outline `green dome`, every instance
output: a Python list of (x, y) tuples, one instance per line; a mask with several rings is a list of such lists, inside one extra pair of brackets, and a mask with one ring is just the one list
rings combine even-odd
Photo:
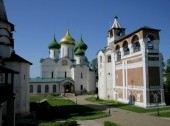
[(54, 38), (50, 44), (49, 44), (48, 48), (51, 49), (60, 49), (60, 47), (61, 47), (59, 43), (58, 44), (54, 35)]
[(78, 48), (75, 53), (76, 56), (84, 56), (85, 54), (83, 50), (79, 48)]
[(87, 49), (87, 45), (83, 42), (82, 36), (78, 42), (78, 47), (81, 49), (86, 50)]
[(79, 47), (77, 42), (74, 48), (74, 52), (76, 52), (76, 51)]
[(68, 30), (66, 34), (60, 41), (60, 44), (70, 44), (75, 45), (75, 41), (71, 36)]

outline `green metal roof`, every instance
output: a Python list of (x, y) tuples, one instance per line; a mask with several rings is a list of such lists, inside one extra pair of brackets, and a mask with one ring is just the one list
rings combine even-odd
[(60, 47), (61, 47), (59, 43), (58, 44), (54, 35), (54, 38), (50, 44), (49, 44), (48, 48), (51, 49), (60, 49)]
[(74, 80), (70, 77), (64, 78), (64, 77), (50, 78), (42, 78), (38, 77), (36, 78), (32, 78), (28, 81), (31, 83), (57, 83), (61, 82), (65, 80), (69, 80), (73, 81)]
[(84, 56), (85, 55), (84, 50), (83, 50), (79, 48), (78, 48), (75, 53), (75, 55), (80, 56)]
[(87, 45), (83, 42), (82, 36), (78, 42), (78, 47), (81, 49), (86, 50), (87, 49)]

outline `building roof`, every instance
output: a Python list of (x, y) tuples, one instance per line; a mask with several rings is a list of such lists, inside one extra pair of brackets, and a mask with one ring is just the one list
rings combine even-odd
[(75, 52), (74, 54), (77, 56), (84, 56), (85, 54), (83, 49), (78, 48)]
[(142, 26), (144, 27), (141, 27), (134, 31), (124, 36), (118, 40), (114, 42), (115, 44), (124, 39), (140, 31), (141, 30), (147, 30), (160, 31), (160, 29), (156, 29), (146, 26)]
[(13, 51), (10, 58), (5, 58), (4, 61), (13, 62), (22, 62), (27, 63), (31, 65), (32, 65), (32, 63), (23, 58), (17, 54), (16, 55), (15, 51)]
[(5, 67), (4, 66), (0, 66), (0, 73), (12, 73), (17, 74), (20, 73), (16, 71)]
[(14, 31), (14, 25), (12, 23), (8, 22), (6, 11), (5, 7), (4, 2), (3, 0), (0, 0), (0, 21), (2, 21), (9, 24), (11, 26), (11, 30)]
[(51, 42), (48, 47), (50, 49), (60, 49), (61, 46), (60, 45), (56, 40), (55, 35), (53, 39)]
[(78, 42), (78, 47), (81, 49), (86, 50), (87, 48), (87, 46), (84, 42), (82, 38), (82, 35), (80, 39)]
[(7, 21), (8, 20), (7, 17), (5, 8), (3, 0), (0, 0), (0, 18)]
[(35, 78), (31, 78), (29, 82), (32, 83), (54, 83), (59, 82), (57, 83), (67, 80), (73, 81), (74, 80), (70, 77), (65, 78), (65, 77), (49, 78), (42, 78), (39, 77)]
[(111, 28), (122, 28), (119, 22), (118, 21), (118, 17), (116, 16), (115, 15), (114, 22)]
[(65, 36), (60, 40), (60, 44), (68, 44), (75, 45), (75, 41), (73, 37), (70, 35), (69, 30), (68, 30)]

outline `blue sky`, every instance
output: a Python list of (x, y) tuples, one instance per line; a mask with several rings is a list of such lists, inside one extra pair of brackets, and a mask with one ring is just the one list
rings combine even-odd
[(84, 42), (89, 46), (86, 52), (87, 57), (91, 60), (95, 58), (97, 51), (106, 46), (107, 42), (106, 36), (108, 31), (112, 24), (115, 16), (118, 16), (118, 19), (122, 27), (126, 28), (126, 34), (127, 34), (143, 26), (147, 26), (159, 29), (161, 29), (160, 36), (160, 50), (163, 54), (165, 60), (170, 58), (170, 1), (168, 0), (4, 0), (7, 12), (8, 20), (15, 25), (14, 40), (15, 38), (15, 49), (16, 53), (33, 63), (30, 70), (30, 76), (35, 77), (40, 76), (40, 59), (48, 57), (48, 45), (53, 38), (54, 33), (58, 42), (65, 34), (69, 27), (70, 33), (75, 40), (78, 40), (82, 34)]

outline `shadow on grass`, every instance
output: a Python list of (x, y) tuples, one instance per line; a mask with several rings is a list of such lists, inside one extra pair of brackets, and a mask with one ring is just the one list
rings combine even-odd
[[(37, 121), (38, 120), (45, 121), (62, 120), (74, 119), (72, 120), (80, 119), (85, 119), (87, 117), (93, 117), (90, 119), (97, 118), (100, 116), (102, 116), (99, 118), (106, 116), (106, 114), (103, 114), (103, 112), (98, 111), (94, 109), (84, 106), (75, 104), (71, 105), (56, 106), (52, 106), (47, 102), (45, 101), (41, 103), (35, 103), (33, 101), (30, 105), (30, 108), (32, 112), (35, 112)], [(96, 107), (95, 105), (94, 108)]]

